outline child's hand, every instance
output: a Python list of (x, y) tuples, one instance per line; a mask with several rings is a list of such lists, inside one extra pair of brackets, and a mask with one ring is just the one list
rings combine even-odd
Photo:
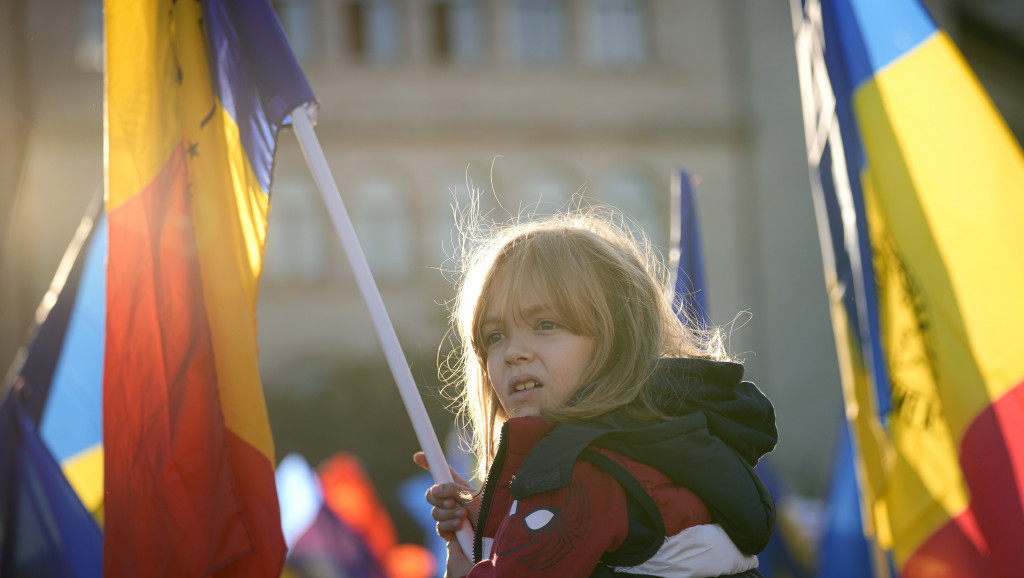
[[(460, 528), (464, 520), (468, 521), (472, 527), (479, 514), (480, 497), (472, 486), (455, 471), (451, 470), (454, 482), (434, 485), (427, 491), (425, 498), (433, 507), (431, 513), (437, 524), (437, 533), (446, 541), (451, 543), (455, 536), (455, 532)], [(424, 452), (415, 452), (414, 457), (414, 463), (425, 469), (429, 469)], [(456, 541), (456, 549), (459, 549)]]
[(474, 566), (462, 551), (457, 540), (452, 540), (447, 542), (447, 562), (445, 578), (460, 578), (466, 576)]

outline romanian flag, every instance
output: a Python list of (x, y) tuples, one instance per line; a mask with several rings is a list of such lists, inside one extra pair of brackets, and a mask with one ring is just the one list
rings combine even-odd
[(274, 450), (257, 366), (256, 301), (266, 230), (271, 172), (278, 129), (295, 107), (315, 101), (268, 1), (107, 0), (106, 7), (106, 210), (109, 237), (103, 406), (105, 493), (104, 567), (106, 576), (199, 575), (279, 576), (285, 554), (274, 477)]
[(857, 450), (866, 528), (881, 547), (892, 551), (898, 571), (906, 578), (925, 576), (996, 577), (1021, 575), (1020, 547), (1024, 529), (1024, 355), (1019, 328), (1024, 327), (1024, 226), (1024, 154), (954, 45), (916, 0), (804, 0), (795, 24), (807, 143), (847, 409)]

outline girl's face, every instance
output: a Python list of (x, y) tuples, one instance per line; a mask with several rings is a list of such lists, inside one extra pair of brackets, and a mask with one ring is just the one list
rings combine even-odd
[(492, 304), (484, 312), (480, 332), (486, 352), (488, 378), (506, 413), (509, 417), (540, 416), (540, 409), (553, 409), (565, 403), (581, 384), (595, 352), (595, 341), (593, 337), (576, 334), (568, 330), (544, 294), (527, 284), (515, 305), (516, 312), (500, 311)]

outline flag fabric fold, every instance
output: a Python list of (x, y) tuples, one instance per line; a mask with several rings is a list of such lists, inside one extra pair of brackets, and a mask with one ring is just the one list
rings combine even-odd
[(1024, 321), (1019, 295), (1024, 282), (1024, 193), (1024, 154), (952, 42), (916, 0), (802, 0), (796, 35), (809, 159), (847, 408), (858, 452), (865, 525), (875, 541), (892, 551), (901, 575), (911, 578), (940, 570), (954, 576), (1008, 576), (1020, 573), (1018, 543), (1024, 529), (1024, 361), (1018, 332)]
[(195, 2), (108, 0), (106, 4), (106, 209), (109, 239), (103, 405), (104, 466), (106, 483), (104, 565), (106, 575), (279, 575), (285, 555), (274, 477), (273, 444), (258, 372), (255, 307), (266, 232), (271, 173), (277, 134), (291, 109), (316, 102), (268, 2), (230, 0)]

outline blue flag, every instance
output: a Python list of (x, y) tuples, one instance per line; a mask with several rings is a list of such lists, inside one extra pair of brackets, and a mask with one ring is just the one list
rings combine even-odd
[(686, 171), (680, 171), (674, 184), (678, 207), (679, 228), (672, 234), (678, 237), (677, 248), (678, 254), (678, 262), (675, 273), (673, 304), (683, 321), (703, 327), (708, 326), (707, 307), (702, 254), (700, 239), (699, 219), (696, 202), (689, 175)]
[(98, 516), (103, 498), (102, 443), (102, 385), (104, 340), (107, 232), (106, 224), (98, 203), (84, 217), (36, 316), (41, 321), (28, 340), (22, 365), (12, 372), (20, 391), (20, 403), (47, 449), (60, 466), (86, 508)]
[(0, 576), (62, 577), (99, 577), (102, 570), (102, 535), (94, 519), (82, 504), (64, 476), (59, 466), (42, 442), (30, 417), (20, 403), (18, 390), (11, 390), (0, 408), (0, 517), (2, 521), (2, 553), (0, 559)]
[(871, 559), (871, 547), (864, 534), (859, 492), (856, 478), (853, 441), (845, 416), (840, 411), (839, 420), (839, 434), (836, 445), (828, 494), (823, 533), (818, 547), (816, 576), (820, 578), (871, 578), (877, 575)]
[[(102, 470), (89, 472), (87, 455), (100, 443), (100, 395), (102, 340), (94, 337), (103, 330), (102, 295), (106, 241), (104, 223), (94, 224), (99, 211), (99, 203), (84, 218), (35, 317), (43, 319), (32, 331), (19, 366), (14, 367), (0, 414), (0, 506), (2, 553), (0, 557), (0, 576), (100, 576), (102, 569), (102, 534), (96, 520), (66, 476), (66, 467), (78, 473), (80, 483), (102, 485)], [(96, 494), (97, 508), (101, 497)]]
[[(674, 184), (674, 192), (678, 206), (678, 227), (672, 234), (679, 239), (677, 244), (678, 258), (675, 275), (673, 304), (679, 316), (684, 322), (700, 328), (708, 327), (707, 301), (697, 206), (689, 175), (686, 171), (680, 171)], [(766, 576), (782, 575), (779, 572), (786, 572), (793, 578), (802, 578), (805, 574), (783, 528), (777, 528), (764, 551), (758, 557), (760, 570)], [(777, 500), (787, 492), (767, 459), (762, 459), (756, 469), (772, 496)]]

